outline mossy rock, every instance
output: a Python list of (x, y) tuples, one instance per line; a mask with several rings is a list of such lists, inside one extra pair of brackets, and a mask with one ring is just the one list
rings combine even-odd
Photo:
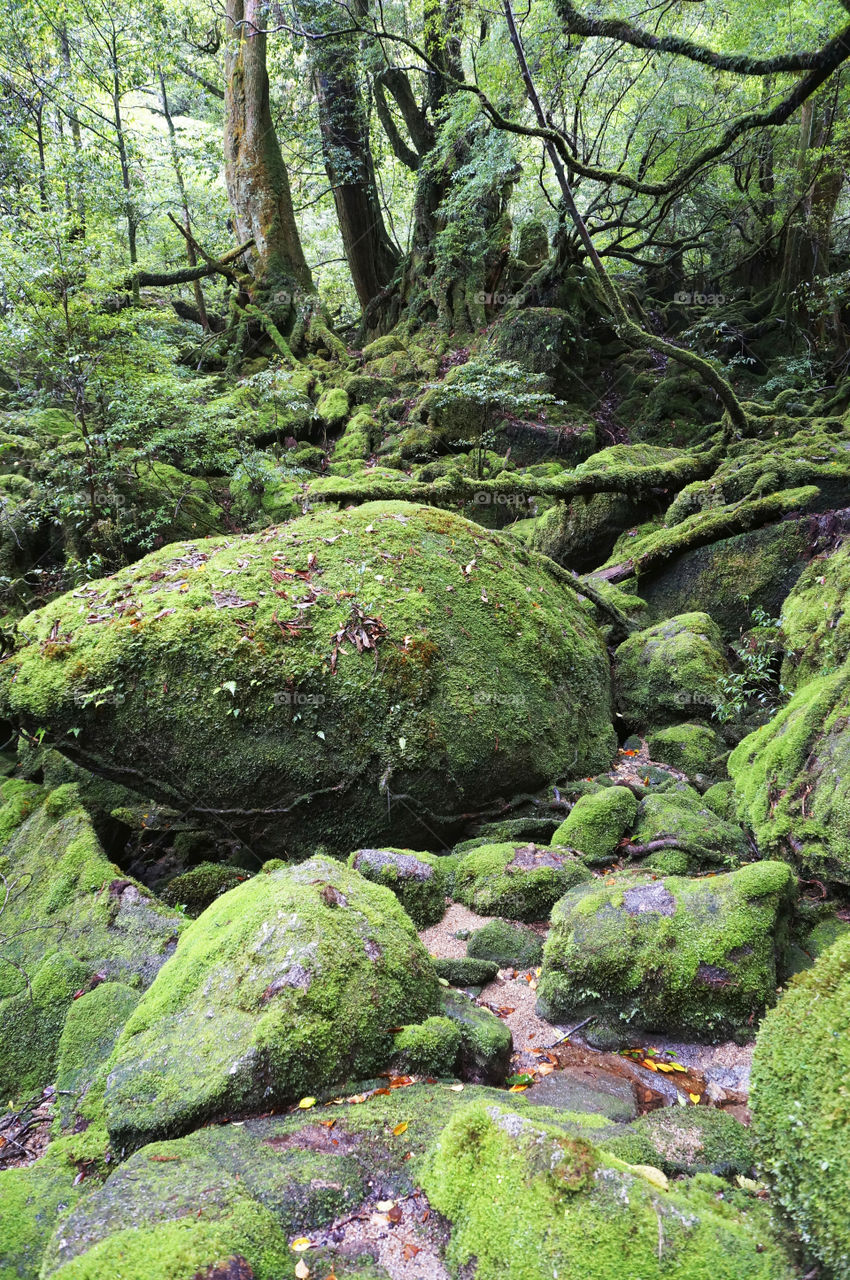
[(105, 856), (75, 787), (69, 783), (48, 793), (33, 785), (11, 779), (1, 785), (4, 803), (0, 813), (0, 872), (18, 888), (6, 904), (3, 919), (5, 965), (0, 966), (0, 1016), (4, 1030), (0, 1050), (0, 1091), (7, 1098), (37, 1091), (53, 1080), (60, 1035), (76, 994), (103, 980), (122, 982), (139, 991), (148, 986), (174, 947), (185, 922), (180, 915), (157, 902), (144, 887), (123, 875)]
[(767, 855), (785, 857), (801, 867), (806, 875), (847, 885), (850, 881), (850, 734), (846, 731), (850, 712), (850, 658), (838, 672), (808, 681), (766, 725), (749, 735), (737, 746), (728, 760), (728, 770), (735, 784), (739, 819), (751, 828), (761, 851)]
[(389, 334), (376, 338), (365, 346), (362, 351), (363, 362), (368, 362), (390, 356), (396, 353), (406, 353), (406, 346), (398, 334)]
[(695, 872), (716, 866), (733, 867), (750, 855), (749, 845), (741, 826), (718, 817), (693, 787), (681, 785), (648, 794), (640, 803), (632, 840), (637, 846), (644, 846), (654, 841), (669, 838), (677, 841), (677, 846), (651, 854), (648, 863), (662, 872), (670, 866), (668, 859), (679, 858), (684, 872)]
[(350, 855), (347, 863), (367, 879), (392, 890), (418, 929), (424, 929), (440, 921), (445, 913), (445, 879), (443, 859), (431, 854), (395, 849), (361, 849)]
[(718, 734), (708, 726), (694, 723), (685, 723), (654, 730), (648, 733), (646, 740), (651, 759), (667, 764), (692, 778), (698, 774), (717, 774), (721, 767), (724, 745)]
[(669, 1189), (660, 1171), (630, 1166), (602, 1152), (588, 1140), (533, 1121), (507, 1107), (479, 1102), (457, 1113), (443, 1131), (424, 1170), (423, 1185), (431, 1203), (453, 1226), (446, 1261), (461, 1274), (473, 1259), (478, 1280), (551, 1280), (552, 1276), (578, 1275), (584, 1280), (609, 1280), (626, 1275), (648, 1280), (702, 1280), (789, 1280), (795, 1271), (772, 1233), (768, 1209), (757, 1198), (730, 1191), (727, 1184), (705, 1174)]
[(552, 834), (560, 824), (557, 818), (543, 818), (535, 816), (512, 818), (483, 823), (473, 828), (475, 834), (468, 839), (454, 846), (453, 853), (462, 855), (484, 845), (509, 842), (519, 844), (525, 841), (529, 841), (543, 845), (550, 843)]
[(36, 729), (50, 723), (57, 746), (71, 739), (92, 767), (179, 806), (226, 812), (230, 828), (244, 829), (264, 856), (311, 853), (319, 843), (343, 855), (360, 846), (412, 845), (460, 826), (463, 814), (496, 796), (533, 788), (573, 767), (581, 774), (607, 767), (616, 745), (609, 710), (609, 670), (602, 637), (575, 597), (508, 540), (448, 512), (401, 503), (368, 503), (353, 511), (312, 513), (271, 532), (169, 547), (104, 580), (87, 585), (84, 603), (72, 592), (22, 620), (20, 649), (3, 665), (2, 710)]
[(632, 1122), (626, 1134), (601, 1142), (606, 1151), (632, 1164), (646, 1164), (659, 1167), (668, 1175), (708, 1172), (721, 1176), (751, 1176), (756, 1162), (755, 1144), (750, 1130), (731, 1114), (718, 1109), (700, 1106), (696, 1107), (665, 1107), (642, 1116)]
[(48, 1148), (47, 1153), (32, 1165), (0, 1171), (0, 1280), (35, 1280), (40, 1274), (41, 1261), (57, 1220), (75, 1205), (87, 1188), (73, 1185), (79, 1171), (64, 1158)]
[(323, 392), (316, 405), (315, 412), (325, 425), (332, 430), (341, 428), (349, 416), (350, 404), (347, 392), (342, 387), (332, 387)]
[(572, 890), (556, 905), (544, 952), (537, 1004), (544, 1017), (556, 1022), (597, 1014), (649, 1031), (682, 1032), (704, 1041), (748, 1035), (766, 1007), (774, 1003), (777, 981), (777, 953), (783, 949), (795, 881), (786, 863), (761, 861), (727, 874), (704, 879), (636, 877), (625, 872)]
[(453, 986), (461, 988), (485, 986), (497, 977), (499, 965), (494, 961), (465, 956), (454, 958), (434, 958), (433, 964), (439, 978), (443, 978)]
[(134, 1148), (152, 1137), (180, 1133), (221, 1115), (291, 1102), (350, 1076), (366, 1077), (386, 1066), (392, 1046), (391, 1026), (423, 1019), (438, 1009), (440, 988), (428, 956), (395, 896), (333, 860), (317, 857), (295, 868), (259, 875), (216, 900), (185, 932), (173, 960), (164, 968), (124, 1028), (109, 1063), (105, 1097), (107, 1124), (115, 1146)]
[(726, 779), (713, 785), (703, 793), (702, 800), (705, 807), (709, 809), (718, 817), (726, 821), (734, 822), (737, 815), (734, 784), (730, 779)]
[(454, 1075), (461, 1048), (461, 1032), (456, 1022), (444, 1016), (433, 1016), (420, 1023), (403, 1027), (394, 1037), (395, 1066), (402, 1071), (437, 1077)]
[(552, 846), (564, 845), (578, 851), (589, 865), (613, 860), (622, 837), (632, 827), (638, 808), (638, 799), (627, 787), (613, 786), (579, 797), (568, 816), (552, 836)]
[(506, 843), (482, 846), (462, 858), (455, 870), (453, 892), (454, 898), (482, 915), (498, 915), (514, 920), (535, 921), (547, 918), (556, 901), (573, 885), (590, 878), (590, 874), (579, 859), (570, 851), (531, 844), (518, 846)]
[(120, 982), (103, 982), (74, 1001), (67, 1014), (59, 1042), (56, 1072), (56, 1088), (59, 1095), (60, 1123), (63, 1130), (70, 1129), (79, 1106), (93, 1083), (101, 1065), (111, 1054), (119, 1034), (140, 999), (140, 992)]
[(830, 1275), (844, 1278), (850, 1275), (850, 1217), (846, 1211), (850, 1194), (850, 1147), (847, 1140), (850, 1112), (846, 1083), (850, 1075), (850, 938), (844, 937), (827, 950), (810, 969), (792, 979), (776, 1008), (767, 1015), (759, 1030), (752, 1068), (751, 1107), (760, 1165), (772, 1185), (776, 1203), (788, 1217), (807, 1250), (821, 1262)]
[(742, 617), (751, 609), (760, 608), (773, 618), (779, 614), (783, 601), (796, 583), (810, 556), (811, 521), (807, 519), (787, 520), (729, 538), (723, 538), (680, 554), (648, 577), (641, 579), (638, 589), (646, 601), (649, 614), (653, 621), (692, 611), (709, 612), (729, 643), (739, 638)]
[(720, 630), (706, 613), (693, 613), (674, 617), (632, 635), (617, 648), (615, 655), (618, 705), (628, 728), (640, 728), (648, 723), (663, 724), (687, 717), (695, 706), (712, 706), (718, 699), (718, 680), (729, 672)]
[(478, 1084), (502, 1085), (509, 1074), (513, 1044), (511, 1031), (496, 1015), (475, 1003), (461, 992), (444, 989), (441, 1000), (441, 1014), (458, 1026), (462, 1038), (458, 1066), (459, 1073), (463, 1079)]
[(543, 950), (543, 941), (539, 934), (529, 927), (504, 920), (492, 920), (471, 934), (467, 944), (467, 952), (470, 957), (495, 962), (499, 968), (513, 967), (524, 970), (536, 967), (541, 961)]
[(217, 863), (205, 862), (171, 879), (159, 895), (163, 901), (170, 906), (183, 908), (189, 917), (196, 918), (217, 898), (250, 877), (250, 873), (244, 869)]
[(546, 376), (549, 387), (560, 391), (571, 385), (573, 379), (572, 366), (573, 353), (581, 345), (582, 332), (569, 312), (557, 308), (525, 307), (511, 310), (498, 317), (488, 329), (480, 346), (481, 354), (495, 362), (516, 361), (533, 373)]
[(787, 657), (782, 670), (783, 684), (800, 687), (815, 676), (829, 675), (842, 666), (850, 654), (850, 542), (845, 542), (830, 555), (817, 558), (807, 567), (783, 604), (781, 623)]
[[(313, 1150), (278, 1137), (274, 1122), (259, 1120), (240, 1126), (209, 1127), (182, 1139), (151, 1144), (138, 1151), (110, 1176), (105, 1185), (89, 1194), (63, 1221), (46, 1252), (43, 1274), (67, 1280), (94, 1280), (119, 1275), (127, 1280), (180, 1280), (209, 1273), (216, 1263), (223, 1275), (252, 1276), (259, 1280), (278, 1280), (293, 1269), (287, 1237), (312, 1231), (357, 1208), (366, 1194), (365, 1177), (354, 1158), (343, 1149)], [(243, 1259), (243, 1269), (225, 1270), (230, 1259)]]

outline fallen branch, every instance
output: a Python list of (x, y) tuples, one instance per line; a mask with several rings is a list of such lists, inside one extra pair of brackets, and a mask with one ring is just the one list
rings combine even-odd
[(135, 272), (125, 278), (120, 287), (126, 289), (132, 289), (135, 284), (139, 286), (163, 286), (190, 283), (214, 274), (221, 274), (237, 284), (240, 276), (230, 265), (250, 248), (254, 242), (252, 238), (218, 259), (210, 259), (203, 264), (170, 272), (159, 272), (141, 271)]

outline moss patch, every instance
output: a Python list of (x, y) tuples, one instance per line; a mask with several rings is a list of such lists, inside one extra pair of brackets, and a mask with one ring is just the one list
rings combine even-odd
[(505, 843), (483, 846), (466, 855), (458, 864), (454, 876), (453, 896), (480, 914), (503, 916), (513, 920), (532, 921), (547, 918), (555, 902), (572, 886), (590, 878), (590, 874), (577, 857), (564, 849), (541, 847), (531, 844), (519, 846)]
[(639, 729), (649, 724), (661, 724), (686, 717), (693, 706), (711, 706), (717, 698), (717, 680), (730, 670), (723, 651), (722, 637), (718, 627), (706, 613), (694, 613), (675, 617), (631, 636), (616, 649), (617, 691), (620, 708), (628, 727)]
[(591, 864), (605, 862), (613, 859), (620, 841), (635, 819), (638, 806), (637, 797), (626, 787), (614, 786), (605, 788), (594, 794), (579, 797), (570, 813), (553, 835), (551, 844), (569, 846), (582, 854), (585, 861)]
[(492, 920), (471, 934), (467, 944), (468, 955), (481, 960), (493, 961), (501, 968), (509, 966), (527, 970), (538, 965), (542, 957), (543, 943), (539, 934), (526, 926), (502, 920)]

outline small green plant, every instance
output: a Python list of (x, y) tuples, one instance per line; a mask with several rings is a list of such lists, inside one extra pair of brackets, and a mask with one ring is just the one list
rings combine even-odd
[(740, 721), (755, 704), (771, 713), (787, 697), (788, 691), (778, 678), (778, 664), (781, 651), (781, 622), (757, 606), (751, 613), (752, 626), (735, 647), (738, 669), (718, 678), (718, 698), (711, 716), (722, 723)]

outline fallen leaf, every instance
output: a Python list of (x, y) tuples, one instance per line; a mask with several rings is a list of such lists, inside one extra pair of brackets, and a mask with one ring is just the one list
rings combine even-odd
[(632, 1165), (631, 1168), (642, 1176), (653, 1185), (663, 1190), (669, 1190), (669, 1181), (665, 1174), (660, 1170), (653, 1166), (645, 1165)]
[(310, 1271), (303, 1259), (299, 1259), (295, 1267), (295, 1275), (298, 1280), (308, 1280), (310, 1273)]
[(464, 1090), (464, 1083), (457, 1083), (449, 1086), (450, 1090), (456, 1092), (460, 1092)]
[(408, 1128), (408, 1122), (401, 1122), (395, 1126), (392, 1131), (395, 1136), (398, 1136), (406, 1132)]
[(290, 1248), (295, 1252), (302, 1252), (313, 1247), (312, 1242), (308, 1237), (297, 1237), (291, 1243)]
[(309, 1109), (316, 1105), (316, 1098), (310, 1096), (301, 1099), (298, 1105), (300, 1109)]
[(700, 1103), (700, 1095), (696, 1093), (692, 1092), (688, 1094), (691, 1100), (695, 1105)]
[(403, 1246), (403, 1260), (408, 1261), (415, 1257), (421, 1250), (420, 1247), (408, 1242)]
[(395, 1205), (395, 1200), (384, 1200), (376, 1203), (376, 1210), (382, 1213), (388, 1213)]
[(402, 1210), (400, 1205), (396, 1204), (388, 1213), (388, 1220), (394, 1225), (401, 1221), (402, 1217)]
[(538, 1074), (542, 1077), (552, 1073), (557, 1069), (554, 1066), (548, 1063), (542, 1063), (537, 1069)]
[(331, 1119), (318, 1122), (324, 1127), (331, 1129), (336, 1123), (336, 1118)]

